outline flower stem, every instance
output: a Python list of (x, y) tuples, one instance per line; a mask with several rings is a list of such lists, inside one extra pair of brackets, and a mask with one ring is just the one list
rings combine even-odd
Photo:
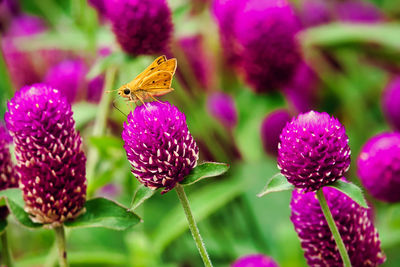
[(2, 252), (1, 254), (2, 262), (5, 266), (9, 267), (13, 267), (14, 266), (12, 258), (10, 249), (8, 245), (8, 240), (6, 231), (5, 229), (1, 235)]
[(205, 247), (204, 242), (203, 242), (198, 228), (190, 207), (188, 199), (184, 190), (183, 186), (178, 183), (175, 187), (177, 193), (180, 201), (182, 205), (193, 237), (195, 241), (197, 247), (199, 251), (201, 257), (206, 267), (212, 267), (212, 264)]
[(329, 208), (322, 189), (321, 187), (316, 193), (318, 199), (322, 210), (329, 227), (337, 246), (343, 262), (344, 267), (351, 267), (351, 262), (343, 241), (341, 237), (339, 232), (332, 215)]
[(54, 228), (55, 232), (56, 240), (58, 248), (59, 260), (60, 267), (68, 267), (67, 256), (66, 246), (65, 235), (64, 226), (62, 225)]
[[(104, 92), (100, 101), (98, 114), (95, 121), (92, 136), (100, 136), (104, 133), (106, 125), (107, 116), (109, 111), (110, 106), (112, 97), (110, 93), (106, 93)], [(99, 153), (97, 149), (93, 147), (90, 147), (87, 158), (86, 175), (88, 183), (87, 192), (87, 197), (90, 198), (94, 194), (96, 189), (93, 184), (94, 184), (95, 171), (97, 163), (99, 159)], [(105, 82), (103, 91), (111, 90), (114, 83), (115, 78), (117, 69), (115, 66), (111, 66), (106, 72)]]

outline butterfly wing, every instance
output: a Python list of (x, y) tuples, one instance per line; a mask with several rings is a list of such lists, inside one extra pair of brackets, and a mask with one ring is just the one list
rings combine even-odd
[(150, 94), (152, 90), (163, 90), (170, 89), (172, 81), (173, 73), (168, 71), (158, 71), (154, 73), (143, 79), (142, 83), (140, 84), (138, 88), (145, 91), (149, 91)]
[(171, 72), (173, 76), (174, 75), (176, 70), (177, 65), (177, 61), (176, 58), (173, 58), (161, 63), (160, 65), (156, 66), (154, 70), (150, 71), (149, 74), (151, 74), (160, 71), (164, 71)]
[(127, 84), (127, 86), (131, 88), (135, 88), (138, 83), (139, 85), (141, 81), (147, 76), (151, 73), (154, 72), (157, 67), (162, 64), (166, 62), (167, 62), (166, 56), (164, 55), (162, 55), (154, 60), (147, 68), (132, 80), (132, 81)]

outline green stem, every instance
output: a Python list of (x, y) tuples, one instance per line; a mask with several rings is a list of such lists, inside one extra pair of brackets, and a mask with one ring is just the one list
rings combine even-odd
[(66, 244), (65, 237), (64, 226), (62, 225), (54, 228), (55, 231), (55, 235), (58, 248), (59, 262), (60, 267), (68, 267), (67, 257)]
[(316, 193), (318, 199), (322, 210), (329, 227), (331, 231), (337, 246), (343, 262), (344, 266), (345, 267), (351, 267), (351, 262), (343, 241), (341, 237), (339, 232), (332, 215), (329, 208), (322, 189), (321, 187)]
[(10, 248), (9, 248), (8, 244), (8, 240), (6, 230), (4, 230), (4, 231), (1, 235), (2, 251), (1, 255), (2, 257), (2, 261), (6, 267), (12, 267), (14, 266)]
[(184, 190), (183, 186), (178, 183), (175, 187), (177, 193), (180, 201), (183, 207), (188, 223), (190, 229), (195, 242), (205, 266), (208, 267), (212, 267), (212, 264), (205, 247), (204, 242), (203, 242), (198, 228), (190, 207), (188, 199)]
[[(112, 97), (110, 93), (103, 93), (99, 106), (98, 114), (94, 124), (92, 136), (100, 136), (104, 134), (108, 114)], [(95, 171), (96, 166), (99, 159), (99, 154), (97, 149), (93, 147), (90, 147), (87, 158), (87, 165), (86, 169), (88, 185), (87, 190), (87, 195), (89, 199), (94, 193), (96, 189), (93, 187)], [(107, 70), (105, 79), (104, 92), (107, 90), (111, 90), (114, 83), (117, 69), (115, 66), (112, 66)]]

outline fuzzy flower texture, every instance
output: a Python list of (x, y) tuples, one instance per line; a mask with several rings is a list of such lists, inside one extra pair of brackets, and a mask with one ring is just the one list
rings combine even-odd
[(330, 116), (326, 113), (322, 113), (311, 111), (310, 112), (302, 114), (288, 123), (282, 131), (278, 148), (278, 166), (285, 177), (297, 188), (303, 188), (307, 191), (314, 191), (341, 178), (348, 169), (350, 164), (350, 150), (347, 137), (344, 126), (335, 118)]
[[(332, 214), (349, 255), (352, 266), (356, 267), (377, 266), (381, 264), (385, 261), (385, 257), (380, 247), (380, 242), (377, 230), (374, 226), (372, 221), (371, 210), (360, 206), (350, 198), (336, 189), (324, 186), (323, 191)], [(306, 260), (309, 266), (343, 266), (340, 254), (338, 250), (317, 198), (315, 192), (311, 192), (305, 193), (300, 190), (294, 190), (292, 194), (291, 206), (291, 219), (294, 225), (295, 230), (299, 236)]]
[[(14, 187), (18, 187), (18, 182), (14, 167), (13, 167), (9, 150), (9, 143), (11, 142), (11, 138), (6, 130), (3, 125), (0, 124), (0, 190)], [(0, 220), (5, 219), (8, 214), (8, 210), (7, 207), (0, 207)]]
[(31, 86), (27, 86), (18, 91), (8, 104), (8, 111), (5, 116), (6, 123), (14, 142), (17, 161), (17, 169), (20, 176), (20, 187), (22, 188), (26, 205), (25, 210), (30, 214), (33, 221), (40, 223), (56, 226), (69, 219), (76, 218), (83, 210), (83, 206), (85, 202), (86, 192), (85, 165), (86, 159), (82, 149), (82, 142), (79, 133), (75, 130), (71, 107), (66, 98), (62, 96), (58, 90), (43, 84), (35, 84)]
[(185, 115), (179, 111), (176, 107), (166, 102), (152, 102), (138, 107), (128, 115), (128, 120), (124, 125), (122, 136), (128, 159), (132, 166), (132, 172), (142, 184), (152, 189), (165, 187), (162, 193), (169, 192), (178, 182), (182, 181), (197, 164), (199, 150), (194, 140), (187, 127)]

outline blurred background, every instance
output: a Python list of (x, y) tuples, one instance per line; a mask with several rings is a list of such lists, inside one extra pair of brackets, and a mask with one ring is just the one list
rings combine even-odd
[[(186, 114), (188, 126), (200, 148), (200, 161), (228, 162), (232, 167), (224, 176), (204, 181), (188, 188), (188, 196), (214, 266), (228, 266), (239, 257), (251, 253), (261, 253), (271, 256), (282, 266), (307, 266), (290, 218), (290, 192), (275, 193), (261, 198), (256, 197), (271, 177), (279, 171), (276, 166), (277, 144), (281, 128), (294, 116), (312, 109), (334, 115), (345, 125), (352, 152), (352, 163), (347, 178), (358, 185), (356, 159), (363, 144), (376, 133), (400, 129), (400, 92), (400, 77), (400, 3), (395, 0), (294, 0), (288, 3), (278, 0), (252, 1), (254, 15), (246, 15), (246, 1), (168, 0), (169, 13), (162, 17), (139, 16), (165, 5), (164, 1), (125, 1), (140, 6), (136, 9), (119, 5), (118, 1), (52, 0), (0, 0), (1, 55), (0, 60), (0, 116), (4, 116), (7, 101), (22, 86), (42, 81), (60, 89), (72, 104), (77, 128), (81, 133), (87, 157), (88, 197), (104, 196), (129, 206), (138, 183), (131, 173), (121, 138), (122, 126), (131, 108), (116, 93), (104, 94), (104, 88), (115, 89), (134, 78), (158, 56), (177, 57), (178, 67), (173, 83), (174, 92), (159, 98), (175, 105)], [(174, 192), (163, 195), (157, 194), (136, 210), (144, 222), (129, 230), (120, 232), (104, 229), (76, 229), (67, 232), (70, 266), (203, 266), (187, 226), (183, 211)], [(9, 240), (18, 266), (56, 266), (56, 257), (53, 232), (44, 229), (33, 231), (22, 228), (10, 215)], [(385, 203), (374, 199), (366, 193), (366, 198), (374, 206), (375, 220), (387, 260), (383, 266), (400, 266), (400, 205)], [(135, 42), (149, 50), (140, 51), (133, 47)], [(126, 34), (130, 32), (140, 32), (136, 39)]]

